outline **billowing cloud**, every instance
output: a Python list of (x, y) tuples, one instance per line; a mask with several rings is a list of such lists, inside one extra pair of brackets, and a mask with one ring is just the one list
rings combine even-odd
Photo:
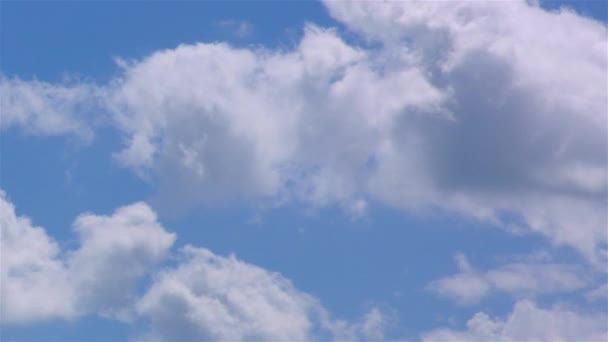
[(432, 115), (413, 117), (404, 115), (394, 129), (390, 145), (380, 156), (379, 169), (370, 182), (373, 193), (388, 202), (408, 209), (421, 204), (434, 205), (492, 221), (501, 221), (501, 215), (514, 214), (523, 219), (525, 228), (542, 233), (558, 244), (573, 245), (594, 261), (605, 260), (605, 243), (607, 180), (607, 107), (605, 50), (607, 33), (605, 25), (566, 10), (550, 12), (523, 1), (515, 2), (327, 2), (330, 13), (352, 30), (381, 45), (385, 53), (397, 54), (404, 50), (411, 53), (428, 74), (428, 79), (450, 96), (442, 108), (450, 114), (448, 119)]
[(44, 319), (57, 316), (68, 317), (75, 315), (74, 309), (68, 298), (70, 290), (64, 265), (59, 258), (60, 249), (57, 243), (47, 235), (43, 228), (34, 226), (30, 220), (26, 217), (16, 215), (14, 206), (6, 200), (5, 192), (0, 192), (0, 226), (1, 232), (0, 239), (0, 321), (11, 323)]
[[(140, 337), (149, 340), (234, 340), (253, 339), (302, 341), (320, 337), (355, 340), (381, 339), (390, 319), (377, 308), (372, 308), (365, 317), (353, 322), (335, 319), (316, 298), (295, 288), (290, 281), (279, 274), (239, 260), (234, 256), (222, 257), (206, 249), (188, 245), (181, 249), (173, 267), (159, 272), (157, 265), (168, 257), (176, 235), (166, 231), (158, 222), (155, 213), (143, 202), (119, 208), (110, 216), (84, 214), (77, 217), (73, 227), (79, 237), (80, 247), (74, 250), (61, 250), (58, 244), (40, 227), (35, 227), (27, 217), (16, 215), (14, 206), (6, 199), (5, 193), (0, 192), (1, 262), (1, 277), (0, 316), (2, 324), (22, 324), (51, 319), (76, 319), (85, 315), (99, 315), (146, 327), (146, 331), (139, 331)], [(152, 284), (142, 283), (144, 274), (152, 275)], [(140, 288), (148, 288), (142, 294)]]
[(390, 118), (401, 109), (435, 107), (442, 95), (427, 82), (420, 71), (413, 66), (382, 77), (375, 68), (380, 68), (364, 50), (347, 45), (334, 31), (308, 26), (300, 43), (293, 51), (277, 51), (236, 49), (224, 44), (208, 44), (186, 45), (156, 53), (127, 67), (123, 76), (114, 86), (114, 96), (110, 101), (119, 126), (126, 134), (128, 146), (116, 156), (124, 164), (150, 173), (157, 177), (163, 197), (181, 207), (211, 200), (239, 197), (286, 197), (305, 201), (319, 206), (338, 202), (350, 208), (359, 206), (374, 154), (390, 126)]
[[(605, 47), (608, 42), (606, 25), (567, 10), (548, 11), (527, 2), (331, 2), (325, 3), (331, 15), (370, 44), (347, 43), (337, 31), (308, 25), (299, 44), (291, 49), (235, 48), (223, 43), (184, 45), (154, 53), (146, 58), (122, 63), (123, 72), (100, 89), (103, 106), (125, 138), (124, 148), (115, 154), (118, 161), (149, 179), (158, 187), (162, 210), (181, 210), (230, 199), (302, 201), (313, 206), (339, 205), (355, 213), (363, 212), (369, 199), (415, 212), (445, 210), (487, 221), (513, 231), (537, 232), (555, 244), (572, 246), (598, 267), (607, 260), (606, 239), (608, 187), (608, 132)], [(18, 87), (10, 80), (2, 80), (10, 88)], [(71, 105), (63, 105), (67, 112), (75, 111)]]
[(462, 304), (468, 305), (477, 303), (484, 297), (494, 291), (506, 292), (516, 296), (532, 297), (544, 294), (566, 293), (588, 287), (591, 281), (589, 276), (579, 266), (559, 264), (540, 260), (526, 260), (509, 263), (487, 271), (479, 271), (472, 267), (464, 254), (457, 254), (456, 259), (460, 272), (437, 280), (430, 284), (428, 288), (441, 295), (451, 298)]
[(516, 303), (511, 313), (505, 319), (493, 318), (482, 312), (477, 313), (468, 321), (464, 330), (438, 329), (423, 335), (423, 341), (531, 341), (605, 341), (608, 337), (608, 327), (606, 323), (608, 317), (601, 313), (584, 313), (565, 307), (556, 306), (549, 308), (540, 308), (534, 302), (523, 300)]
[(166, 232), (157, 222), (155, 214), (144, 204), (140, 203), (120, 208), (111, 216), (99, 216), (88, 214), (79, 217), (73, 226), (79, 237), (80, 245), (79, 249), (62, 251), (56, 241), (47, 235), (43, 228), (34, 226), (27, 217), (16, 215), (14, 207), (2, 192), (0, 196), (1, 258), (1, 321), (7, 323), (18, 323), (55, 318), (72, 318), (92, 313), (123, 319), (127, 319), (130, 311), (128, 306), (133, 304), (137, 279), (165, 257), (175, 238), (174, 234)]
[(313, 297), (296, 289), (291, 282), (280, 275), (239, 260), (233, 256), (225, 257), (219, 256), (206, 249), (187, 246), (181, 250), (181, 257), (176, 267), (157, 274), (152, 286), (137, 304), (138, 313), (149, 320), (149, 331), (143, 338), (153, 340), (256, 340), (305, 341), (321, 336), (329, 336), (340, 339), (381, 338), (386, 321), (379, 309), (372, 309), (361, 323), (332, 320), (323, 306)]
[(151, 318), (151, 340), (243, 340), (247, 339), (300, 341), (310, 339), (312, 324), (310, 317), (318, 307), (318, 303), (311, 297), (295, 290), (291, 284), (281, 276), (238, 260), (233, 256), (226, 258), (214, 254), (208, 250), (187, 246), (182, 251), (181, 260), (176, 268), (159, 274), (149, 290), (138, 303), (138, 313)]
[(155, 214), (145, 203), (136, 203), (131, 205), (119, 208), (110, 216), (100, 216), (92, 214), (83, 214), (75, 219), (74, 228), (79, 237), (81, 248), (66, 253), (65, 261), (71, 285), (78, 296), (77, 307), (93, 312), (128, 320), (135, 296), (137, 281), (145, 274), (151, 271), (153, 266), (165, 259), (176, 238), (175, 234), (167, 232), (158, 222)]

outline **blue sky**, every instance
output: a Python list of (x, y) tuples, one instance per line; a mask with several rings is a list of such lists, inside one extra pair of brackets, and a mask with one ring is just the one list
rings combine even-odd
[[(479, 3), (475, 2), (427, 3), (257, 2), (2, 2), (0, 161), (2, 264), (1, 338), (8, 340), (121, 340), (130, 339), (395, 340), (604, 339), (608, 333), (606, 205), (607, 201), (606, 4), (600, 1)], [(524, 322), (549, 322), (541, 333)]]

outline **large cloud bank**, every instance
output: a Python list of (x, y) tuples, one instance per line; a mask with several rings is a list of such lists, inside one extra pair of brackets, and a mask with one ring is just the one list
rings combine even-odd
[(155, 53), (143, 59), (122, 62), (122, 73), (105, 85), (54, 85), (3, 78), (3, 127), (22, 125), (47, 134), (86, 130), (88, 121), (75, 113), (87, 104), (102, 107), (125, 137), (124, 149), (115, 153), (118, 161), (149, 179), (154, 179), (165, 202), (181, 209), (229, 199), (301, 201), (314, 206), (340, 205), (358, 215), (369, 198), (411, 211), (445, 210), (484, 220), (517, 231), (534, 231), (547, 237), (556, 245), (571, 245), (597, 266), (606, 261), (607, 142), (608, 136), (606, 77), (606, 25), (567, 10), (550, 12), (527, 2), (327, 2), (329, 13), (362, 39), (359, 44), (347, 43), (336, 30), (308, 25), (299, 44), (291, 49), (235, 48), (223, 43), (185, 45)]

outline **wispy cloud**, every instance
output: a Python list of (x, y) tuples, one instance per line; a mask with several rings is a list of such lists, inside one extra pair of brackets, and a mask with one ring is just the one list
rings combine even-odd
[(228, 32), (238, 38), (246, 38), (251, 37), (254, 33), (254, 26), (250, 22), (237, 20), (223, 20), (216, 23), (217, 27), (223, 30)]

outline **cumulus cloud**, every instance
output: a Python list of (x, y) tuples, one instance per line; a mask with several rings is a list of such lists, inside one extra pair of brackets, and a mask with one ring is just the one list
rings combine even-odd
[(255, 340), (304, 341), (325, 335), (341, 338), (357, 339), (381, 338), (385, 321), (381, 312), (374, 307), (361, 323), (332, 320), (323, 306), (313, 297), (296, 289), (290, 281), (278, 274), (239, 260), (233, 256), (225, 257), (219, 256), (206, 249), (187, 246), (181, 249), (180, 260), (175, 268), (166, 270), (157, 275), (151, 287), (137, 304), (138, 313), (149, 320), (149, 330), (143, 339), (150, 340)]
[(6, 198), (5, 193), (0, 193), (1, 261), (1, 321), (7, 323), (18, 323), (55, 318), (73, 318), (92, 313), (123, 319), (128, 319), (129, 310), (128, 306), (133, 304), (137, 279), (163, 258), (173, 243), (175, 235), (167, 232), (157, 223), (155, 214), (145, 204), (140, 203), (120, 208), (111, 216), (82, 215), (77, 219), (73, 227), (79, 236), (80, 246), (74, 250), (61, 250), (56, 241), (47, 235), (44, 228), (33, 226), (29, 218), (17, 215), (14, 207)]
[[(53, 319), (73, 319), (93, 314), (132, 323), (136, 326), (146, 326), (146, 331), (139, 332), (141, 338), (147, 340), (238, 340), (249, 339), (303, 341), (323, 337), (354, 340), (381, 339), (390, 321), (384, 313), (374, 306), (363, 319), (354, 322), (335, 319), (316, 298), (295, 288), (290, 281), (279, 274), (239, 260), (234, 256), (225, 257), (217, 255), (206, 249), (188, 245), (180, 249), (174, 266), (159, 272), (157, 265), (169, 256), (169, 250), (176, 238), (175, 234), (167, 232), (158, 222), (155, 214), (144, 202), (118, 208), (111, 216), (84, 214), (77, 217), (73, 227), (79, 237), (80, 248), (62, 251), (56, 241), (49, 237), (43, 228), (32, 225), (29, 218), (17, 215), (13, 206), (0, 191), (1, 262), (0, 285), (0, 316), (2, 324), (25, 324), (29, 322)], [(145, 273), (153, 276), (150, 284), (142, 283)], [(143, 294), (137, 288), (147, 288)]]
[(562, 293), (579, 290), (590, 285), (589, 276), (578, 266), (530, 260), (509, 263), (487, 271), (478, 271), (471, 266), (465, 255), (459, 253), (456, 258), (460, 272), (432, 282), (429, 287), (432, 291), (455, 300), (460, 304), (469, 305), (477, 303), (484, 297), (495, 291), (505, 292), (517, 296), (534, 296), (543, 294)]
[(67, 281), (67, 273), (63, 264), (59, 257), (60, 249), (57, 243), (47, 235), (43, 228), (34, 226), (30, 220), (26, 217), (16, 215), (14, 206), (6, 198), (5, 192), (0, 192), (0, 226), (1, 232), (0, 239), (0, 321), (11, 323), (51, 318), (56, 316), (69, 317), (75, 315), (74, 309), (69, 300), (70, 287)]
[(122, 319), (128, 319), (136, 293), (137, 280), (165, 258), (176, 238), (175, 234), (167, 232), (158, 222), (155, 214), (145, 203), (137, 203), (119, 208), (110, 216), (100, 216), (92, 214), (83, 214), (75, 220), (74, 229), (78, 235), (81, 247), (74, 251), (68, 252), (65, 258), (70, 282), (78, 296), (77, 306), (89, 311)]
[(477, 313), (468, 321), (465, 330), (437, 329), (421, 336), (424, 341), (529, 341), (605, 341), (608, 337), (608, 328), (606, 324), (608, 317), (601, 313), (584, 313), (563, 307), (556, 306), (544, 309), (537, 306), (534, 302), (523, 300), (516, 303), (511, 313), (505, 319), (493, 318), (482, 312)]
[[(103, 106), (125, 138), (124, 148), (116, 153), (117, 161), (151, 180), (159, 188), (160, 209), (176, 211), (229, 199), (302, 201), (313, 206), (339, 205), (359, 215), (371, 199), (411, 211), (447, 210), (496, 224), (513, 231), (539, 232), (555, 244), (574, 247), (596, 266), (607, 261), (606, 239), (608, 187), (608, 136), (605, 47), (608, 41), (606, 25), (568, 10), (548, 11), (526, 1), (494, 2), (330, 2), (325, 3), (331, 15), (372, 45), (347, 43), (337, 31), (308, 25), (299, 44), (290, 49), (236, 48), (224, 43), (183, 45), (122, 64), (123, 72), (101, 89)], [(74, 112), (71, 100), (66, 100), (65, 112)], [(10, 79), (1, 82), (15, 88)]]
[[(371, 158), (381, 140), (391, 114), (406, 107), (419, 108), (434, 106), (441, 96), (416, 68), (400, 70), (386, 77), (379, 76), (364, 50), (347, 45), (334, 31), (308, 26), (298, 46), (291, 52), (237, 49), (224, 44), (184, 45), (172, 50), (161, 51), (131, 65), (115, 86), (115, 95), (111, 100), (119, 127), (127, 134), (127, 147), (116, 156), (124, 164), (157, 175), (162, 195), (180, 207), (232, 197), (289, 197), (303, 200), (320, 206), (337, 202), (353, 208), (361, 207), (362, 182), (366, 180)], [(404, 93), (403, 89), (412, 89), (412, 94)]]
[[(527, 228), (545, 234), (558, 244), (568, 244), (576, 247), (591, 259), (604, 261), (605, 245), (607, 178), (607, 108), (605, 47), (607, 42), (606, 25), (565, 10), (549, 12), (526, 2), (326, 2), (330, 12), (348, 27), (370, 40), (379, 42), (386, 52), (410, 51), (428, 73), (431, 83), (450, 94), (444, 107), (450, 114), (450, 120), (429, 116), (414, 118), (404, 116), (394, 131), (392, 145), (382, 154), (379, 170), (371, 181), (373, 193), (391, 203), (406, 208), (419, 205), (421, 197), (430, 204), (497, 222), (501, 213), (509, 212), (521, 216)], [(410, 147), (412, 140), (418, 144), (416, 148)], [(409, 175), (423, 175), (412, 180)], [(550, 37), (541, 32), (554, 32)]]
[(248, 339), (271, 340), (308, 340), (312, 325), (310, 317), (319, 306), (313, 298), (294, 289), (290, 282), (279, 275), (238, 260), (233, 256), (227, 258), (216, 255), (206, 249), (187, 246), (181, 251), (181, 259), (176, 268), (163, 272), (157, 276), (152, 286), (138, 303), (138, 313), (150, 318), (151, 324), (150, 340), (243, 340)]

